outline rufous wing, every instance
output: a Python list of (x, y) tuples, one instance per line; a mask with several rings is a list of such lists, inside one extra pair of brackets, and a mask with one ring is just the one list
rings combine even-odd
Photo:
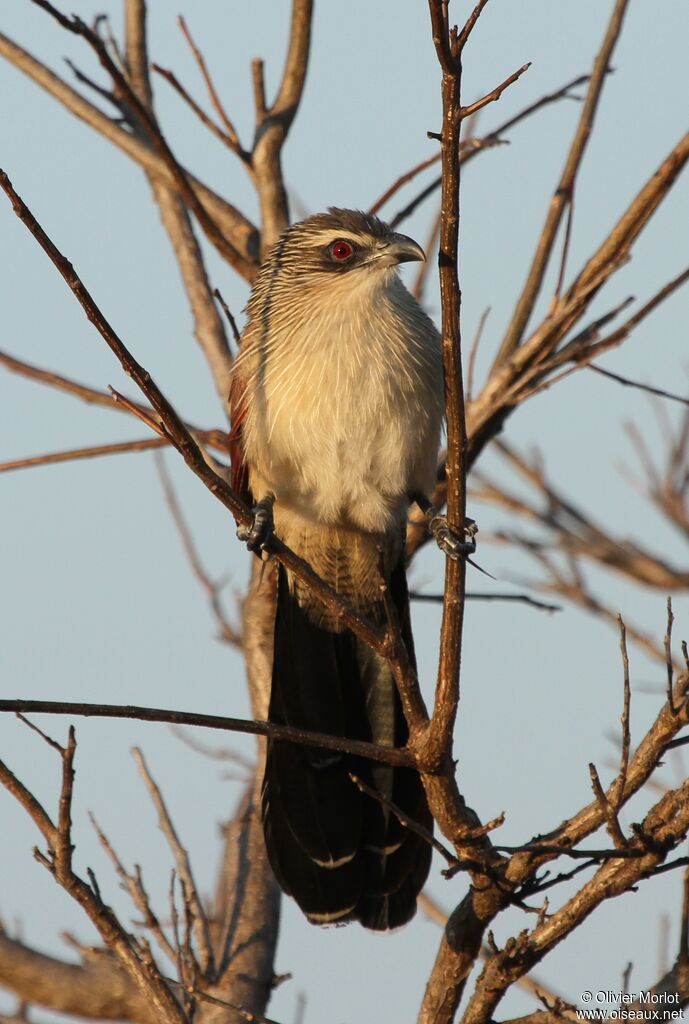
[(231, 425), (228, 440), (231, 470), (230, 482), (233, 489), (238, 496), (249, 505), (254, 504), (249, 485), (248, 468), (245, 459), (242, 435), (243, 424), (246, 418), (247, 408), (246, 386), (241, 373), (240, 365), (236, 363), (232, 376), (229, 399)]

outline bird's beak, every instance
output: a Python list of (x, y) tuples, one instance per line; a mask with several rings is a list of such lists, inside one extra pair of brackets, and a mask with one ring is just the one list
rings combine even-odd
[(411, 261), (426, 261), (425, 253), (419, 244), (411, 238), (403, 234), (395, 233), (390, 236), (390, 240), (382, 246), (376, 260), (379, 265), (390, 266)]

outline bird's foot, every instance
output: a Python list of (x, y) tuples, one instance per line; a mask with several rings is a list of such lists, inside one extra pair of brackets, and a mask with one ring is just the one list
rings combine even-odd
[(467, 557), (475, 552), (477, 547), (476, 536), (478, 532), (478, 527), (475, 521), (469, 518), (464, 518), (463, 532), (461, 536), (454, 532), (448, 524), (447, 517), (431, 505), (428, 509), (424, 510), (428, 525), (429, 531), (434, 538), (438, 546), (445, 555), (455, 560), (463, 557)]
[(475, 520), (464, 517), (463, 532), (461, 536), (451, 529), (446, 516), (439, 511), (429, 500), (426, 495), (418, 492), (411, 492), (409, 496), (410, 500), (416, 503), (425, 516), (429, 531), (442, 551), (451, 559), (467, 558), (476, 551), (476, 535), (479, 531)]
[(246, 544), (248, 549), (265, 559), (269, 558), (269, 552), (265, 548), (274, 533), (273, 506), (276, 498), (273, 494), (268, 494), (257, 502), (252, 510), (253, 520), (249, 526), (240, 525), (237, 529), (237, 536), (239, 540)]

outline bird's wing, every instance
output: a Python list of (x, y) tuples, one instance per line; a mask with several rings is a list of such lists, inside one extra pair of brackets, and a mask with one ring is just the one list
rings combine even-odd
[(247, 411), (246, 387), (241, 372), (241, 366), (236, 362), (232, 376), (229, 399), (231, 428), (228, 439), (228, 444), (231, 467), (231, 485), (236, 494), (249, 505), (253, 504), (248, 478), (248, 469), (245, 459), (242, 438), (242, 430)]

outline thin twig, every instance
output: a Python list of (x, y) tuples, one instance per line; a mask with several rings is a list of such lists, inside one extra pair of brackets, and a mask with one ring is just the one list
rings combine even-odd
[[(465, 600), (492, 601), (500, 601), (526, 604), (537, 609), (551, 612), (562, 611), (562, 606), (538, 600), (526, 594), (502, 593), (485, 593), (466, 591)], [(410, 599), (421, 602), (443, 603), (443, 594), (427, 594), (411, 591), (409, 595)]]
[(0, 713), (37, 713), (140, 720), (192, 726), (271, 737), (309, 746), (321, 747), (347, 753), (394, 766), (408, 766), (414, 763), (411, 753), (404, 748), (380, 746), (371, 743), (318, 733), (260, 720), (247, 720), (202, 714), (136, 706), (42, 701), (20, 699), (16, 700), (0, 700)]
[(574, 184), (572, 184), (567, 200), (567, 216), (560, 260), (560, 265), (553, 298), (551, 305), (552, 310), (560, 299), (564, 283), (572, 233), (574, 210)]
[(235, 318), (230, 310), (219, 289), (216, 288), (212, 291), (214, 296), (220, 304), (227, 319), (235, 342), (238, 348), (240, 343), (240, 335)]
[(664, 641), (664, 645), (667, 679), (667, 685), (666, 690), (668, 705), (673, 715), (677, 715), (677, 710), (674, 704), (673, 695), (673, 682), (674, 670), (671, 647), (672, 629), (674, 619), (671, 596), (667, 596), (667, 626)]
[(683, 404), (689, 406), (689, 398), (637, 381), (627, 378), (598, 366), (588, 362), (587, 368), (597, 373), (615, 381), (625, 386), (629, 386), (663, 398), (675, 401)]
[(645, 851), (636, 847), (583, 849), (556, 843), (540, 842), (530, 842), (520, 845), (495, 845), (500, 852), (516, 855), (527, 852), (538, 854), (546, 854), (551, 858), (567, 857), (576, 860), (590, 860), (595, 862), (619, 859), (637, 859), (644, 856)]
[(247, 782), (256, 768), (256, 763), (254, 759), (245, 756), (235, 750), (224, 747), (214, 747), (200, 741), (195, 735), (193, 731), (189, 732), (177, 726), (171, 726), (171, 730), (178, 740), (190, 749), (209, 759), (233, 763), (245, 770), (246, 774), (242, 777), (241, 781)]
[(438, 162), (441, 158), (441, 154), (437, 153), (432, 156), (423, 160), (406, 172), (399, 176), (369, 208), (368, 213), (372, 215), (376, 215), (389, 199), (393, 196), (407, 183), (424, 170)]
[[(460, 162), (463, 166), (483, 150), (505, 143), (501, 136), (506, 132), (548, 105), (566, 98), (577, 99), (571, 94), (571, 90), (589, 81), (589, 75), (579, 76), (557, 90), (542, 97), (499, 125), (486, 136), (476, 139), (468, 139), (460, 141)], [(442, 178), (439, 176), (427, 186), (405, 207), (396, 214), (390, 222), (392, 226), (396, 226), (412, 214), (423, 201), (440, 188)], [(434, 159), (437, 163), (441, 158), (442, 153), (438, 153)], [(395, 194), (397, 189), (389, 194)]]
[(180, 840), (159, 787), (150, 773), (140, 748), (134, 747), (132, 754), (158, 815), (159, 826), (165, 837), (174, 857), (178, 876), (183, 887), (185, 905), (188, 903), (193, 913), (194, 929), (200, 957), (200, 967), (204, 975), (212, 976), (214, 972), (214, 957), (208, 918), (202, 903), (194, 877), (188, 853)]
[(108, 444), (84, 448), (70, 449), (38, 456), (33, 456), (0, 463), (0, 473), (22, 469), (117, 454), (144, 451), (168, 446), (170, 442), (166, 438), (151, 437), (140, 440)]
[(26, 725), (30, 729), (38, 734), (50, 747), (58, 752), (62, 757), (65, 747), (49, 736), (34, 723), (29, 720), (22, 714), (18, 712), (16, 717)]
[[(74, 380), (18, 359), (0, 350), (0, 364), (6, 367), (9, 371), (74, 396), (89, 404), (132, 415), (151, 426), (149, 418), (153, 410), (117, 392), (117, 399), (113, 400), (114, 396), (112, 388), (109, 393), (90, 387)], [(227, 433), (218, 429), (205, 430), (187, 422), (185, 425), (192, 435), (197, 438), (204, 444), (224, 452), (227, 452)]]
[(483, 310), (479, 320), (471, 347), (467, 373), (467, 401), (471, 402), (473, 391), (475, 364), (479, 346), (487, 320), (491, 310), (490, 305)]
[(178, 24), (194, 56), (207, 88), (210, 99), (224, 126), (228, 137), (232, 140), (235, 151), (241, 156), (243, 152), (236, 130), (233, 123), (228, 116), (216, 90), (212, 77), (207, 68), (204, 57), (196, 45), (187, 26), (184, 18), (180, 15), (178, 19)]
[[(460, 141), (458, 149), (458, 159), (462, 167), (472, 158), (478, 155), (481, 151), (507, 144), (505, 140), (500, 138), (497, 134), (491, 133), (491, 135), (481, 138), (468, 138)], [(440, 189), (442, 182), (442, 175), (438, 175), (426, 186), (405, 206), (398, 211), (389, 221), (390, 226), (395, 228), (412, 214), (427, 198)], [(437, 133), (428, 133), (431, 138), (437, 138)], [(442, 160), (442, 151), (437, 156), (437, 161)]]
[(162, 457), (156, 457), (156, 466), (164, 492), (165, 500), (180, 538), (184, 552), (194, 575), (208, 595), (209, 603), (223, 640), (241, 649), (243, 641), (241, 635), (224, 613), (220, 598), (221, 585), (212, 581), (204, 569), (195, 546), (189, 527), (183, 515), (169, 475)]
[(352, 781), (362, 793), (377, 801), (384, 807), (392, 812), (402, 825), (419, 836), (430, 845), (443, 857), (450, 867), (456, 870), (461, 864), (450, 850), (446, 847), (427, 829), (412, 819), (382, 793), (367, 784), (356, 774), (349, 772), (349, 776)]
[(203, 1002), (231, 1010), (249, 1024), (280, 1024), (278, 1022), (261, 1014), (254, 1013), (234, 1004), (207, 993), (195, 986), (177, 982), (173, 979), (167, 979), (168, 983), (173, 987), (181, 989), (185, 993)]
[(615, 45), (619, 37), (625, 13), (629, 0), (616, 0), (601, 49), (595, 59), (587, 93), (578, 124), (559, 183), (553, 195), (527, 279), (502, 343), (495, 359), (494, 368), (504, 363), (520, 345), (521, 339), (540, 292), (561, 219), (571, 195), (590, 135)]
[(622, 831), (618, 818), (618, 808), (614, 807), (611, 800), (609, 800), (603, 788), (595, 765), (591, 762), (588, 767), (594, 793), (606, 820), (608, 831), (618, 850), (627, 849), (628, 842)]
[(151, 930), (163, 951), (173, 964), (176, 964), (177, 955), (175, 949), (165, 934), (161, 924), (151, 907), (149, 899), (144, 886), (140, 867), (136, 865), (134, 876), (127, 871), (111, 843), (99, 825), (94, 815), (90, 813), (89, 818), (101, 844), (112, 864), (117, 874), (135, 906), (143, 916), (145, 927)]
[(456, 50), (458, 55), (462, 52), (476, 23), (488, 1), (489, 0), (478, 0), (457, 38)]
[(478, 100), (467, 106), (460, 108), (459, 115), (460, 119), (465, 119), (480, 110), (491, 102), (497, 102), (508, 87), (519, 79), (531, 66), (531, 62), (527, 62), (490, 92)]
[(424, 292), (431, 266), (431, 258), (437, 247), (440, 233), (442, 218), (442, 211), (439, 210), (433, 222), (425, 243), (424, 250), (426, 254), (426, 260), (420, 263), (412, 289), (412, 293), (417, 302), (423, 303)]
[[(6, 367), (10, 371), (16, 374), (65, 392), (79, 398), (87, 403), (121, 411), (125, 411), (124, 407), (113, 405), (112, 396), (104, 391), (93, 388), (53, 372), (18, 359), (10, 354), (0, 351), (0, 364)], [(144, 405), (139, 405), (139, 409), (144, 409)]]
[(620, 647), (623, 666), (623, 709), (621, 718), (622, 736), (620, 764), (617, 781), (613, 788), (610, 802), (615, 815), (618, 814), (623, 802), (626, 785), (631, 743), (630, 722), (631, 693), (629, 671), (629, 661), (626, 640), (626, 629), (622, 616), (618, 615), (620, 634)]
[(238, 146), (236, 136), (230, 136), (210, 117), (206, 113), (181, 83), (171, 69), (164, 68), (156, 63), (152, 63), (152, 69), (169, 83), (204, 125), (225, 145), (232, 151), (241, 156), (243, 152)]

